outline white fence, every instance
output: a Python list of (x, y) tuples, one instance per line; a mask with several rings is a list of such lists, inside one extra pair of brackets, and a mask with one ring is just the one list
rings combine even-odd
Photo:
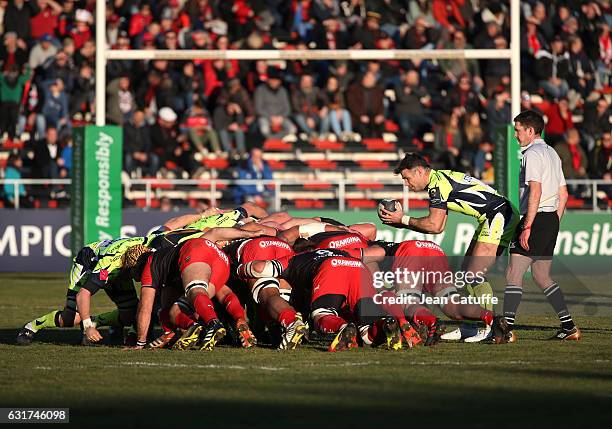
[[(234, 180), (212, 179), (127, 179), (123, 181), (124, 197), (129, 200), (144, 200), (144, 208), (151, 208), (154, 200), (166, 197), (174, 200), (201, 199), (209, 200), (212, 205), (216, 205), (221, 199), (222, 191), (236, 185), (264, 185), (272, 196), (272, 207), (276, 212), (283, 209), (283, 200), (310, 199), (337, 200), (339, 211), (347, 211), (347, 200), (362, 199), (377, 201), (384, 198), (392, 198), (402, 201), (403, 207), (410, 210), (411, 200), (427, 200), (427, 192), (412, 192), (398, 180), (378, 180), (374, 182), (383, 188), (359, 187), (365, 181), (359, 181), (343, 179), (298, 181), (294, 180)], [(583, 194), (582, 200), (589, 203), (592, 211), (612, 211), (611, 207), (607, 204), (609, 188), (612, 188), (612, 180), (566, 180), (571, 190), (579, 186), (579, 192)], [(16, 197), (14, 207), (19, 210), (21, 201), (19, 190), (21, 185), (28, 186), (30, 193), (34, 187), (62, 187), (66, 189), (71, 183), (71, 179), (0, 179), (0, 187), (3, 192), (6, 185), (13, 186), (13, 193)], [(322, 189), (318, 186), (327, 187)]]

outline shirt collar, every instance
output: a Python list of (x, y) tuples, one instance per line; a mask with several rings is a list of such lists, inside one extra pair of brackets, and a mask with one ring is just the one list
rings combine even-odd
[(539, 138), (535, 138), (530, 144), (526, 146), (521, 148), (521, 152), (524, 153), (530, 148), (538, 144), (546, 144), (546, 143), (543, 139)]

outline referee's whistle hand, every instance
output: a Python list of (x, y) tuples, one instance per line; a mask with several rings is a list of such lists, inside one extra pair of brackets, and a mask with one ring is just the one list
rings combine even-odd
[(530, 229), (525, 229), (527, 230), (523, 230), (519, 238), (520, 243), (522, 248), (526, 250), (529, 250), (529, 245)]

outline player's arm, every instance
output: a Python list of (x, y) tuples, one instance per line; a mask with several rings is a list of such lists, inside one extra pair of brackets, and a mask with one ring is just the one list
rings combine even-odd
[(82, 321), (85, 336), (89, 341), (96, 342), (100, 341), (103, 338), (91, 320), (90, 306), (92, 293), (84, 287), (82, 287), (77, 294), (76, 298), (78, 311)]
[(150, 326), (151, 316), (155, 299), (156, 289), (149, 286), (143, 286), (141, 289), (141, 295), (137, 311), (137, 348), (142, 348), (146, 345), (149, 326)]
[(539, 206), (542, 193), (542, 186), (540, 182), (530, 180), (532, 181), (528, 181), (529, 189), (529, 194), (527, 212), (524, 217), (523, 226), (523, 230), (520, 235), (519, 240), (521, 247), (526, 250), (529, 250), (529, 239), (532, 225), (536, 215)]
[(298, 238), (308, 238), (321, 232), (342, 231), (348, 230), (348, 228), (342, 228), (320, 222), (313, 221), (302, 225), (296, 225), (290, 228), (280, 232), (277, 236), (292, 245), (293, 245)]
[(173, 230), (182, 228), (185, 226), (195, 222), (206, 217), (214, 215), (220, 213), (219, 209), (215, 207), (211, 207), (200, 213), (187, 214), (172, 218), (165, 222), (163, 226), (169, 230)]
[(221, 241), (229, 241), (237, 239), (246, 238), (253, 238), (262, 235), (262, 230), (251, 231), (235, 228), (212, 228), (205, 232), (202, 237), (214, 242)]
[(557, 214), (560, 221), (565, 211), (565, 210), (568, 198), (568, 193), (567, 186), (563, 185), (559, 187), (559, 205), (557, 210)]
[(442, 208), (430, 207), (428, 216), (419, 218), (412, 217), (405, 214), (402, 210), (401, 204), (397, 203), (396, 206), (396, 211), (390, 212), (381, 207), (379, 210), (379, 215), (384, 224), (388, 224), (397, 228), (407, 228), (419, 232), (429, 234), (439, 234), (444, 230), (447, 219), (447, 212), (446, 208)]

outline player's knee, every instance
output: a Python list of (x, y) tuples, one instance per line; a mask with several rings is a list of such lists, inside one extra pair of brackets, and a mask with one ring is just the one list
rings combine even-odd
[(60, 321), (59, 326), (62, 327), (73, 327), (75, 322), (76, 313), (77, 312), (71, 309), (65, 308), (60, 314), (59, 323)]
[(195, 298), (198, 294), (207, 294), (210, 298), (210, 296), (214, 295), (214, 288), (207, 282), (200, 280), (195, 280), (188, 283), (185, 287), (185, 295), (191, 299)]
[(279, 295), (280, 283), (278, 279), (274, 278), (260, 278), (255, 281), (252, 286), (251, 290), (253, 299), (255, 303), (260, 304), (260, 303), (265, 305), (272, 296)]

